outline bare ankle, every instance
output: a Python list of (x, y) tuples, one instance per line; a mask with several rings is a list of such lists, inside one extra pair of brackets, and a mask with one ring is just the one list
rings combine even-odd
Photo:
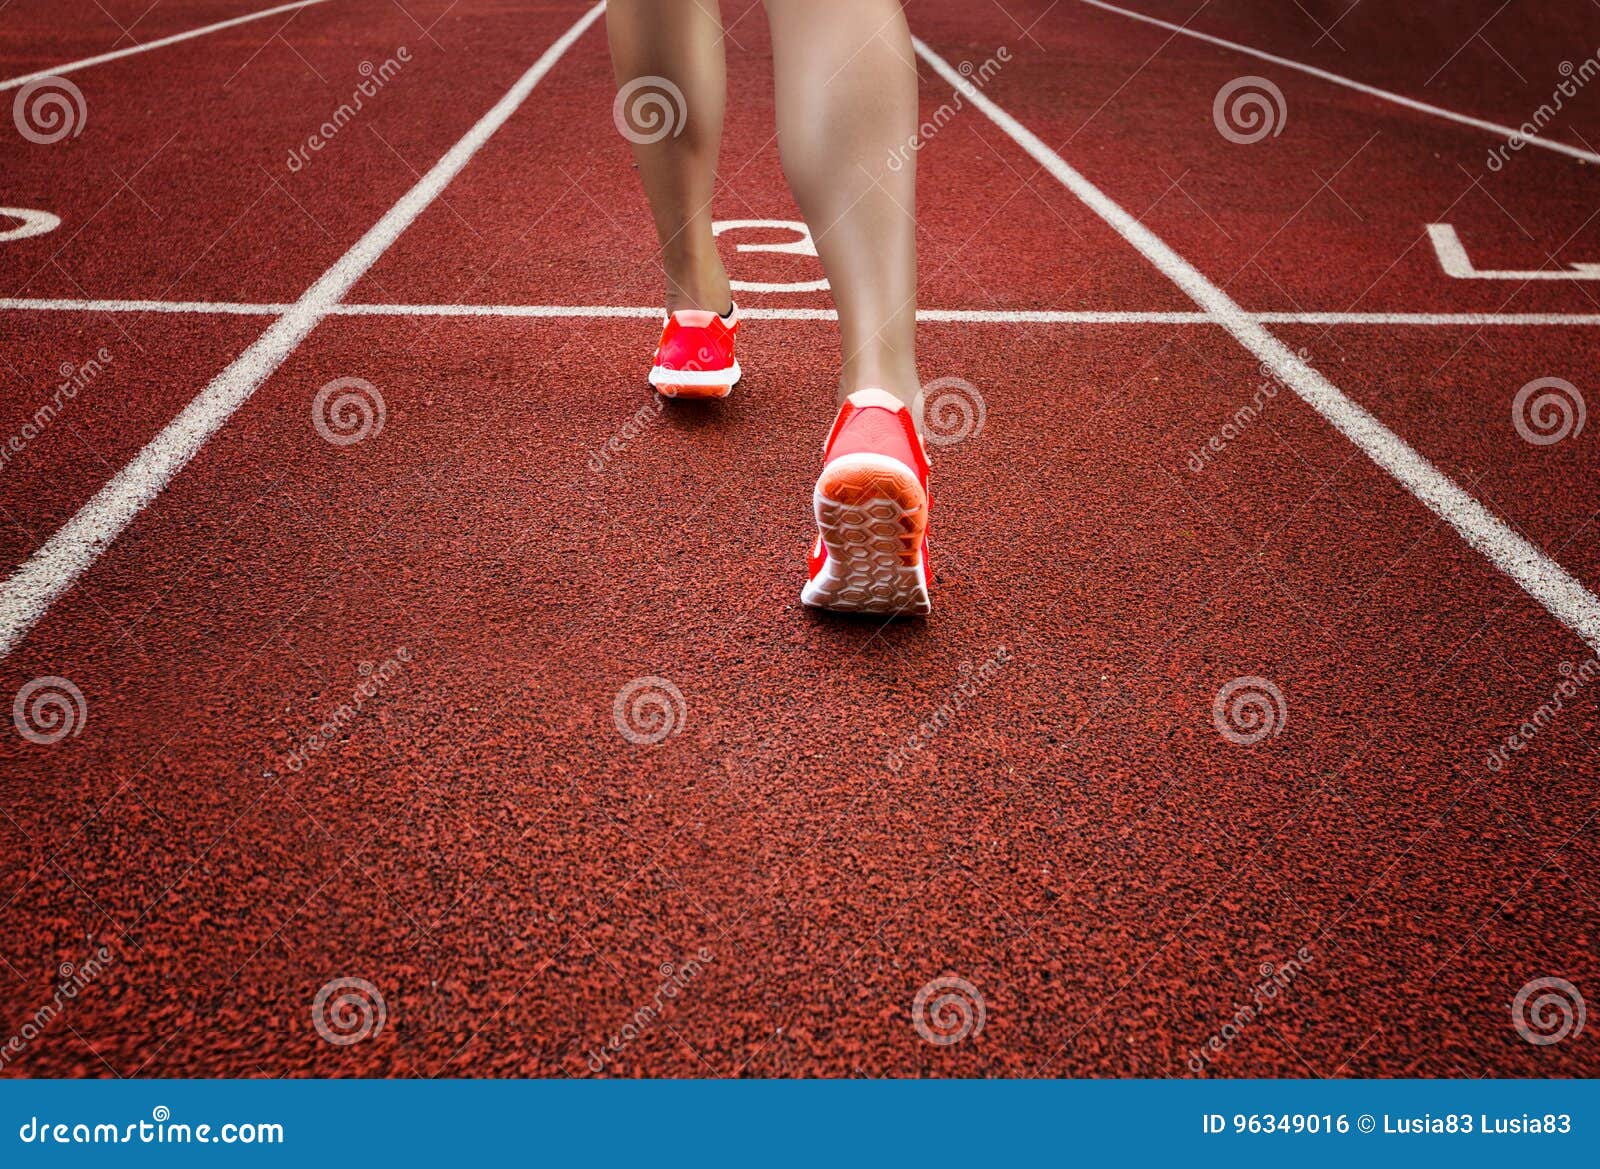
[(674, 264), (667, 266), (666, 307), (669, 313), (687, 309), (706, 310), (725, 315), (732, 303), (728, 277), (719, 259), (708, 262)]

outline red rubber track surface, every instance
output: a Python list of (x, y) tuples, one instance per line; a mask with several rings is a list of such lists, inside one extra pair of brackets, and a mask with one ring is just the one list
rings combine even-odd
[[(80, 734), (51, 745), (0, 735), (0, 1033), (16, 1032), (97, 945), (115, 960), (2, 1069), (12, 1075), (584, 1075), (623, 1029), (610, 1075), (1506, 1075), (1600, 1074), (1594, 1029), (1538, 1046), (1513, 1026), (1512, 998), (1537, 977), (1600, 988), (1596, 686), (1581, 691), (1497, 772), (1484, 760), (1592, 651), (1301, 401), (1284, 390), (1197, 473), (1186, 462), (1263, 382), (1255, 358), (1214, 324), (928, 324), (921, 372), (981, 387), (985, 428), (934, 455), (934, 615), (921, 623), (830, 619), (798, 606), (815, 472), (837, 372), (832, 323), (751, 318), (740, 333), (745, 380), (726, 402), (653, 406), (642, 377), (657, 327), (649, 320), (334, 316), (323, 322), (0, 664), (0, 696), (42, 676), (69, 677), (86, 699)], [(90, 121), (64, 154), (7, 138), (4, 203), (61, 214), (56, 233), (0, 245), (8, 295), (293, 300), (411, 185), (584, 9), (573, 3), (408, 6), (432, 36), (357, 124), (291, 177), (282, 160), (345, 96), (359, 63), (417, 33), (392, 4), (355, 0), (306, 9), (277, 42), (252, 25), (81, 72)], [(1489, 289), (1446, 279), (1414, 240), (1478, 175), (1488, 136), (1377, 102), (1073, 3), (976, 6), (929, 0), (910, 7), (914, 31), (951, 63), (1013, 52), (985, 91), (1250, 310), (1495, 311), (1594, 312), (1592, 285)], [(603, 36), (591, 29), (350, 296), (365, 303), (650, 305), (660, 293), (642, 195), (614, 127)], [(1594, 329), (1294, 325), (1278, 335), (1591, 589), (1600, 586), (1594, 431), (1538, 448), (1512, 430), (1510, 397), (1535, 377), (1591, 378)], [(8, 569), (28, 555), (263, 328), (269, 317), (0, 311), (9, 368), (0, 423), (14, 432), (67, 363), (113, 348), (109, 372), (0, 472)], [(1182, 293), (970, 106), (920, 152), (924, 307), (1187, 311)], [(770, 46), (760, 12), (727, 8), (732, 95), (717, 218), (794, 219), (771, 139)], [(1218, 5), (1208, 30), (1420, 95), (1435, 55), (1377, 52), (1357, 13), (1341, 58), (1277, 5)], [(1525, 150), (1483, 186), (1567, 260), (1600, 257), (1578, 163)], [(1209, 121), (1218, 85), (1269, 71), (1290, 102), (1285, 134), (1251, 148), (1226, 143)], [(317, 437), (310, 400), (336, 377), (367, 378), (387, 403), (382, 432), (342, 448)], [(942, 975), (966, 979), (984, 998), (983, 1029), (950, 1046), (925, 1042), (912, 1022), (917, 991)], [(1219, 735), (1211, 705), (1239, 677), (1269, 678), (1286, 702), (1281, 733), (1246, 747)], [(612, 717), (619, 690), (646, 675), (668, 678), (684, 695), (680, 732), (654, 745), (625, 740)], [(312, 1023), (317, 992), (339, 977), (365, 979), (383, 996), (384, 1026), (360, 1043), (330, 1044)], [(1498, 119), (1546, 88), (1538, 63), (1595, 37), (1545, 16), (1513, 58), (1529, 86), (1471, 90)], [(86, 215), (176, 130), (187, 164), (114, 201), (115, 225)], [(722, 240), (736, 278), (815, 279), (807, 257), (737, 252)], [(1409, 35), (1444, 59), (1464, 36), (1420, 21)], [(1294, 979), (1241, 1027), (1240, 1009), (1293, 960)], [(85, 14), (58, 59), (105, 50)], [(822, 295), (749, 294), (747, 307), (821, 307)], [(337, 712), (372, 675), (393, 675), (351, 718)], [(1294, 210), (1359, 150), (1335, 197)], [(887, 762), (929, 719), (943, 724), (896, 769)], [(294, 768), (287, 757), (327, 722), (327, 745)], [(1447, 76), (1495, 68), (1470, 47)], [(926, 115), (951, 95), (924, 69)]]
[[(6, 77), (50, 69), (69, 62), (146, 43), (239, 16), (251, 10), (229, 0), (165, 0), (157, 6), (135, 0), (106, 0), (74, 10), (70, 21), (62, 21), (58, 15), (64, 6), (56, 0), (13, 0), (7, 7), (7, 19), (0, 31), (0, 65)], [(289, 28), (291, 12), (268, 19), (256, 36), (254, 48), (267, 41), (274, 31)], [(260, 11), (279, 6), (268, 1), (254, 10)]]

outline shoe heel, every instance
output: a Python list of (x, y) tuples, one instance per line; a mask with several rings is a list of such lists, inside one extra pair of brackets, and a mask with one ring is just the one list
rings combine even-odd
[(857, 454), (838, 459), (825, 469), (814, 490), (814, 513), (827, 553), (827, 561), (802, 594), (804, 603), (834, 610), (886, 614), (926, 614), (932, 609), (921, 551), (928, 520), (928, 500), (915, 472), (897, 460), (876, 454)]

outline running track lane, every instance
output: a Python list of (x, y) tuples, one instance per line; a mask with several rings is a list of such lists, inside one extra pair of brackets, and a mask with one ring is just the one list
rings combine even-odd
[(572, 43), (603, 12), (603, 4), (592, 7), (539, 58), (516, 83), (362, 238), (315, 282), (285, 314), (231, 363), (74, 516), (10, 576), (0, 597), (0, 649), (10, 649), (54, 599), (67, 589), (149, 500), (153, 498), (207, 440), (323, 318), (427, 204), (434, 200), (484, 141), (506, 120)]
[[(35, 1053), (38, 1068), (584, 1072), (590, 1051), (657, 991), (661, 965), (708, 947), (694, 1000), (623, 1051), (612, 1072), (1177, 1072), (1271, 963), (1307, 944), (1315, 957), (1290, 1012), (1232, 1044), (1216, 1073), (1592, 1070), (1587, 1046), (1532, 1049), (1506, 1025), (1505, 1001), (1534, 969), (1593, 979), (1593, 956), (1569, 943), (1592, 922), (1584, 715), (1560, 722), (1505, 776), (1481, 766), (1514, 695), (1533, 701), (1571, 640), (1297, 401), (1285, 400), (1279, 444), (1240, 476), (1222, 517), (1166, 470), (1173, 432), (1260, 376), (1240, 347), (1212, 328), (1040, 334), (1026, 349), (1003, 330), (934, 334), (928, 358), (993, 389), (986, 432), (942, 455), (941, 612), (931, 623), (885, 628), (808, 616), (792, 604), (811, 467), (793, 454), (826, 424), (827, 402), (784, 390), (828, 376), (814, 325), (763, 325), (771, 359), (748, 393), (706, 413), (665, 412), (622, 461), (595, 473), (587, 456), (633, 414), (633, 401), (570, 392), (579, 376), (628, 385), (636, 323), (525, 323), (448, 321), (424, 355), (404, 357), (404, 322), (357, 319), (321, 328), (84, 583), (147, 582), (165, 557), (216, 530), (269, 466), (283, 473), (269, 539), (221, 545), (143, 624), (146, 659), (78, 613), (79, 589), (27, 643), (78, 664), (92, 719), (65, 751), (30, 755), (32, 783), (15, 802), (12, 907), (58, 945), (104, 928), (127, 957), (80, 1021), (95, 1050), (55, 1042)], [(384, 432), (337, 450), (307, 437), (307, 391), (358, 364), (392, 392)], [(976, 1041), (947, 1050), (922, 1043), (905, 1019), (917, 986), (950, 971), (983, 988), (990, 1020)], [(329, 1048), (305, 1024), (315, 989), (338, 975), (370, 977), (388, 997), (388, 1026), (368, 1044)], [(1216, 687), (1245, 672), (1268, 674), (1290, 700), (1283, 734), (1251, 750), (1225, 743), (1209, 722)], [(610, 721), (615, 690), (645, 670), (674, 676), (687, 697), (685, 730), (655, 749), (624, 744)], [(402, 644), (415, 662), (314, 764), (288, 771), (282, 754)], [(1015, 645), (1013, 664), (898, 774), (882, 760), (998, 644)], [(288, 1038), (266, 1053), (230, 1040), (270, 1027)], [(1063, 435), (1062, 458), (1037, 460), (1039, 430)], [(1033, 391), (1078, 372), (1060, 399)], [(1485, 629), (1484, 603), (1516, 601)]]
[(172, 0), (156, 5), (133, 3), (101, 4), (84, 12), (64, 15), (50, 0), (14, 0), (8, 6), (6, 26), (0, 29), (0, 72), (4, 88), (15, 88), (41, 76), (66, 76), (109, 59), (155, 51), (167, 44), (226, 31), (244, 24), (277, 20), (262, 27), (263, 40), (297, 10), (330, 0), (292, 0), (248, 6), (248, 0)]
[[(1524, 148), (1496, 174), (1486, 169), (1493, 136), (1069, 1), (1020, 5), (1017, 20), (1032, 23), (1028, 39), (1011, 29), (1014, 57), (985, 91), (1248, 309), (1267, 311), (1597, 311), (1600, 282), (1508, 282), (1447, 279), (1425, 233), (1428, 223), (1451, 223), (1478, 269), (1534, 270), (1600, 260), (1600, 221), (1593, 196), (1594, 166), (1543, 151)], [(1215, 96), (1239, 77), (1261, 76), (1282, 91), (1283, 107), (1271, 116), (1276, 133), (1252, 144), (1229, 141), (1214, 123)], [(1519, 124), (1531, 112), (1509, 100), (1493, 114)], [(993, 43), (962, 44), (959, 57), (980, 59), (996, 50)], [(1600, 102), (1599, 91), (1579, 94), (1591, 108)], [(1070, 75), (1056, 64), (1072, 60)]]
[[(794, 605), (811, 472), (801, 437), (825, 424), (826, 404), (754, 387), (709, 415), (672, 410), (600, 474), (587, 459), (632, 411), (611, 397), (567, 393), (577, 354), (547, 368), (556, 323), (446, 322), (429, 357), (399, 358), (400, 321), (344, 320), (317, 332), (251, 403), (235, 441), (221, 436), (86, 581), (107, 595), (149, 580), (180, 549), (188, 578), (141, 621), (136, 647), (72, 597), (35, 634), (85, 691), (91, 720), (65, 750), (33, 752), (15, 797), (11, 910), (65, 941), (101, 929), (124, 947), (118, 992), (73, 1019), (115, 1069), (167, 1070), (583, 1073), (588, 1051), (653, 995), (661, 966), (707, 947), (715, 956), (688, 1006), (618, 1061), (618, 1073), (1171, 1072), (1227, 1016), (1257, 967), (1310, 944), (1318, 959), (1292, 1014), (1229, 1053), (1222, 1074), (1331, 1072), (1362, 1049), (1352, 1070), (1533, 1071), (1537, 1054), (1505, 1025), (1504, 996), (1541, 968), (1594, 977), (1580, 946), (1595, 863), (1579, 830), (1590, 810), (1584, 758), (1594, 721), (1575, 712), (1502, 776), (1481, 765), (1514, 699), (1533, 701), (1565, 649), (1561, 635), (1525, 604), (1483, 630), (1482, 605), (1515, 591), (1299, 404), (1284, 403), (1283, 443), (1250, 464), (1219, 514), (1165, 469), (1169, 429), (1254, 365), (1214, 328), (1107, 333), (1025, 351), (1037, 377), (1068, 359), (1108, 388), (1091, 420), (1078, 400), (1030, 411), (1027, 387), (1007, 379), (996, 327), (935, 336), (930, 352), (995, 389), (985, 434), (943, 455), (942, 611), (923, 627), (827, 622)], [(392, 403), (381, 435), (342, 450), (310, 438), (306, 390), (361, 362)], [(993, 1030), (970, 1048), (931, 1049), (905, 1023), (915, 988), (948, 970), (984, 988)], [(334, 1050), (305, 1026), (309, 999), (334, 976), (363, 977), (384, 989), (391, 1022), (372, 1043)], [(1226, 743), (1210, 723), (1217, 687), (1245, 673), (1271, 677), (1289, 702), (1283, 734), (1252, 750)], [(646, 672), (671, 677), (686, 697), (684, 732), (653, 749), (624, 743), (611, 721), (617, 689)], [(1001, 644), (1014, 660), (897, 774), (884, 758)], [(412, 663), (299, 771), (285, 756), (403, 646)], [(616, 355), (604, 376), (625, 385), (631, 322), (585, 323), (583, 351)], [(269, 466), (278, 476), (255, 541), (217, 539)], [(1072, 454), (1040, 467), (1028, 459), (1038, 425), (1076, 436)], [(803, 356), (814, 325), (765, 327), (763, 348)], [(824, 360), (797, 355), (770, 378), (819, 377)], [(77, 1044), (51, 1044), (29, 1067), (85, 1058)], [(1561, 845), (1547, 878), (1518, 894), (1521, 879)], [(285, 1038), (270, 1054), (241, 1039), (270, 1029)], [(1132, 342), (1151, 354), (1132, 372), (1122, 364)], [(8, 686), (40, 667), (8, 662)], [(1553, 1053), (1577, 1071), (1588, 1048)], [(1059, 506), (1017, 509), (1024, 492)]]
[[(543, 10), (530, 16), (494, 12), (435, 20), (428, 40), (351, 125), (297, 173), (286, 170), (286, 157), (348, 96), (362, 59), (386, 61), (418, 28), (392, 4), (341, 0), (335, 12), (306, 11), (290, 27), (291, 43), (266, 45), (251, 25), (74, 73), (87, 94), (90, 115), (82, 136), (51, 145), (30, 144), (13, 132), (0, 140), (0, 152), (8, 161), (5, 205), (48, 209), (64, 220), (55, 232), (0, 245), (7, 292), (85, 297), (242, 295), (290, 303), (368, 230), (418, 179), (417, 166), (438, 158), (523, 72), (537, 48), (559, 37), (567, 14)], [(3, 315), (10, 377), (0, 395), (0, 429), (19, 437), (60, 383), (60, 366), (80, 367), (103, 347), (113, 354), (114, 377), (99, 389), (115, 403), (94, 423), (68, 409), (60, 426), (8, 462), (1, 497), (8, 522), (4, 564), (8, 575), (178, 413), (204, 383), (270, 323), (247, 318), (185, 324), (171, 317), (92, 313), (71, 329), (68, 316)], [(158, 356), (179, 338), (195, 338), (191, 366), (181, 377)], [(138, 102), (97, 99), (123, 90), (140, 94)], [(206, 328), (227, 348), (196, 338)], [(465, 76), (457, 63), (464, 56), (477, 63)]]
[[(1290, 97), (1284, 136), (1252, 145), (1230, 144), (1211, 123), (1210, 94), (1224, 80), (1197, 67), (1194, 55), (1216, 56), (1215, 69), (1236, 66), (1227, 53), (1180, 40), (1162, 48), (1166, 35), (1071, 6), (1034, 25), (1031, 33), (1059, 56), (1087, 38), (1112, 99), (1055, 103), (1040, 92), (1049, 79), (1037, 58), (1023, 57), (995, 79), (988, 92), (1018, 110), (1051, 141), (1070, 141), (1092, 156), (1130, 121), (1151, 127), (1144, 137), (1160, 148), (1106, 160), (1103, 187), (1235, 297), (1251, 308), (1282, 302), (1356, 309), (1380, 306), (1458, 310), (1537, 303), (1548, 310), (1587, 311), (1599, 304), (1594, 284), (1455, 281), (1444, 276), (1418, 225), (1453, 218), (1474, 241), (1530, 229), (1575, 241), (1561, 256), (1573, 262), (1600, 248), (1600, 221), (1583, 186), (1588, 168), (1570, 159), (1524, 150), (1499, 175), (1470, 175), (1432, 160), (1482, 148), (1483, 135), (1276, 70)], [(1294, 349), (1545, 552), (1593, 589), (1597, 581), (1592, 523), (1600, 504), (1594, 484), (1594, 436), (1582, 430), (1557, 447), (1523, 441), (1513, 423), (1517, 392), (1540, 379), (1562, 379), (1579, 395), (1589, 376), (1586, 329), (1539, 331), (1420, 328), (1350, 330), (1336, 327), (1283, 331)], [(1174, 466), (1183, 465), (1209, 435), (1200, 424), (1174, 435)], [(1338, 168), (1347, 197), (1318, 189)], [(1239, 388), (1234, 408), (1260, 397), (1254, 385)], [(1208, 127), (1201, 135), (1169, 132), (1187, 120)], [(1478, 252), (1482, 265), (1513, 263), (1507, 255)], [(1339, 263), (1306, 264), (1312, 254), (1337, 256)], [(1098, 107), (1080, 118), (1073, 105)], [(1282, 180), (1261, 181), (1266, 166)], [(1490, 217), (1466, 213), (1487, 206)]]
[[(563, 31), (568, 13), (541, 8), (529, 13), (488, 10), (468, 20), (453, 10), (437, 18), (419, 6), (415, 15), (433, 22), (428, 33), (390, 0), (340, 0), (297, 11), (277, 23), (252, 23), (69, 74), (84, 102), (79, 134), (48, 144), (26, 140), (7, 117), (0, 152), (6, 176), (3, 205), (49, 211), (63, 221), (54, 232), (6, 243), (0, 271), (6, 296), (114, 297), (291, 302), (352, 246), (517, 79), (531, 59)], [(335, 134), (323, 133), (369, 79), (362, 64), (388, 79)], [(314, 135), (327, 143), (320, 151), (307, 147)], [(298, 171), (288, 160), (302, 151)], [(30, 13), (35, 24), (51, 14)]]
[[(1199, 7), (1181, 0), (1067, 0), (1072, 5), (1103, 10), (1107, 24), (1121, 23), (1128, 31), (1139, 26), (1135, 13), (1188, 28), (1195, 37), (1216, 37), (1387, 90), (1407, 99), (1437, 105), (1459, 115), (1518, 127), (1552, 96), (1564, 62), (1575, 67), (1600, 48), (1592, 24), (1585, 26), (1581, 10), (1523, 0), (1462, 0), (1458, 3), (1381, 8), (1355, 5), (1327, 15), (1269, 0), (1217, 0)], [(1598, 96), (1581, 92), (1568, 99), (1546, 132), (1556, 141), (1593, 151), (1596, 145), (1587, 129), (1600, 105)], [(1263, 72), (1261, 58), (1235, 53), (1241, 71)], [(1019, 21), (1031, 21), (1030, 9), (1017, 8)]]
[[(616, 152), (611, 109), (592, 97), (613, 84), (606, 54), (579, 53), (562, 63), (563, 83), (543, 96), (538, 116), (511, 121), (474, 159), (458, 191), (428, 210), (352, 293), (352, 301), (393, 302), (397, 286), (412, 303), (508, 303), (647, 305), (659, 302), (663, 280), (647, 207), (634, 197), (638, 181), (629, 154)], [(976, 119), (953, 123), (951, 148), (919, 157), (920, 304), (984, 310), (1049, 309), (1186, 309), (1187, 301), (1068, 193), (1049, 181), (1020, 184), (1015, 156), (1002, 133)], [(718, 220), (797, 220), (800, 216), (785, 186), (775, 145), (770, 40), (759, 8), (737, 23), (728, 12), (729, 35), (741, 48), (730, 60), (729, 100), (714, 204)], [(718, 239), (734, 279), (772, 284), (814, 283), (823, 275), (815, 257), (736, 250), (743, 244), (791, 242), (789, 232), (741, 229)], [(745, 305), (819, 308), (831, 303), (823, 293), (737, 293)], [(932, 123), (951, 98), (949, 88), (928, 77), (921, 91), (922, 118)], [(1061, 247), (1039, 249), (1040, 238), (1061, 239)], [(1005, 191), (1004, 199), (986, 199), (989, 190)]]

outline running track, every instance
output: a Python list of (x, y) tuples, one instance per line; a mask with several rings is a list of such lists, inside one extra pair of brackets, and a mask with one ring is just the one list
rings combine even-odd
[[(1600, 44), (1594, 17), (1524, 0), (1395, 6), (1127, 0), (1146, 20), (1080, 0), (914, 1), (927, 118), (952, 102), (958, 64), (1009, 56), (921, 150), (922, 373), (976, 387), (984, 427), (936, 451), (935, 614), (923, 624), (831, 620), (798, 608), (815, 455), (832, 410), (826, 293), (747, 291), (746, 381), (726, 404), (656, 411), (642, 383), (659, 286), (645, 208), (615, 126), (603, 34), (583, 2), (328, 0), (248, 20), (248, 0), (12, 4), (0, 16), (4, 76), (59, 73), (83, 94), (74, 135), (43, 144), (4, 124), (0, 205), (59, 217), (55, 230), (0, 242), (0, 428), (13, 437), (0, 478), (0, 692), (65, 695), (73, 732), (59, 739), (21, 714), (0, 742), (0, 1066), (10, 1075), (863, 1075), (1597, 1075), (1597, 1029), (1517, 1027), (1513, 999), (1537, 978), (1600, 994), (1600, 674), (1584, 672), (1600, 650), (1600, 422), (1534, 443), (1515, 424), (1519, 388), (1561, 378), (1567, 407), (1593, 404), (1600, 279), (1452, 279), (1426, 229), (1449, 223), (1476, 270), (1558, 273), (1600, 261), (1598, 83), (1494, 171), (1495, 125), (1521, 125)], [(721, 220), (796, 220), (772, 142), (768, 41), (759, 5), (727, 4), (732, 102), (716, 212)], [(918, 989), (949, 976), (982, 995), (983, 1028), (949, 1045), (926, 1042), (912, 1022)], [(1251, 74), (1277, 87), (1276, 135), (1230, 142), (1212, 116), (1218, 90)], [(770, 227), (722, 236), (736, 279), (814, 283), (812, 257), (735, 248), (795, 238)], [(676, 734), (633, 743), (613, 716), (619, 691), (650, 677), (672, 683)], [(318, 390), (343, 378), (383, 417), (358, 443), (328, 442), (313, 421)], [(286, 161), (402, 45), (408, 58), (321, 151)], [(1273, 730), (1254, 744), (1213, 705), (1237, 679), (1269, 706)], [(358, 978), (372, 1021), (344, 1035), (318, 992)], [(38, 409), (92, 359), (104, 368), (38, 426)], [(1534, 732), (1494, 770), (1487, 757), (1526, 721)]]

